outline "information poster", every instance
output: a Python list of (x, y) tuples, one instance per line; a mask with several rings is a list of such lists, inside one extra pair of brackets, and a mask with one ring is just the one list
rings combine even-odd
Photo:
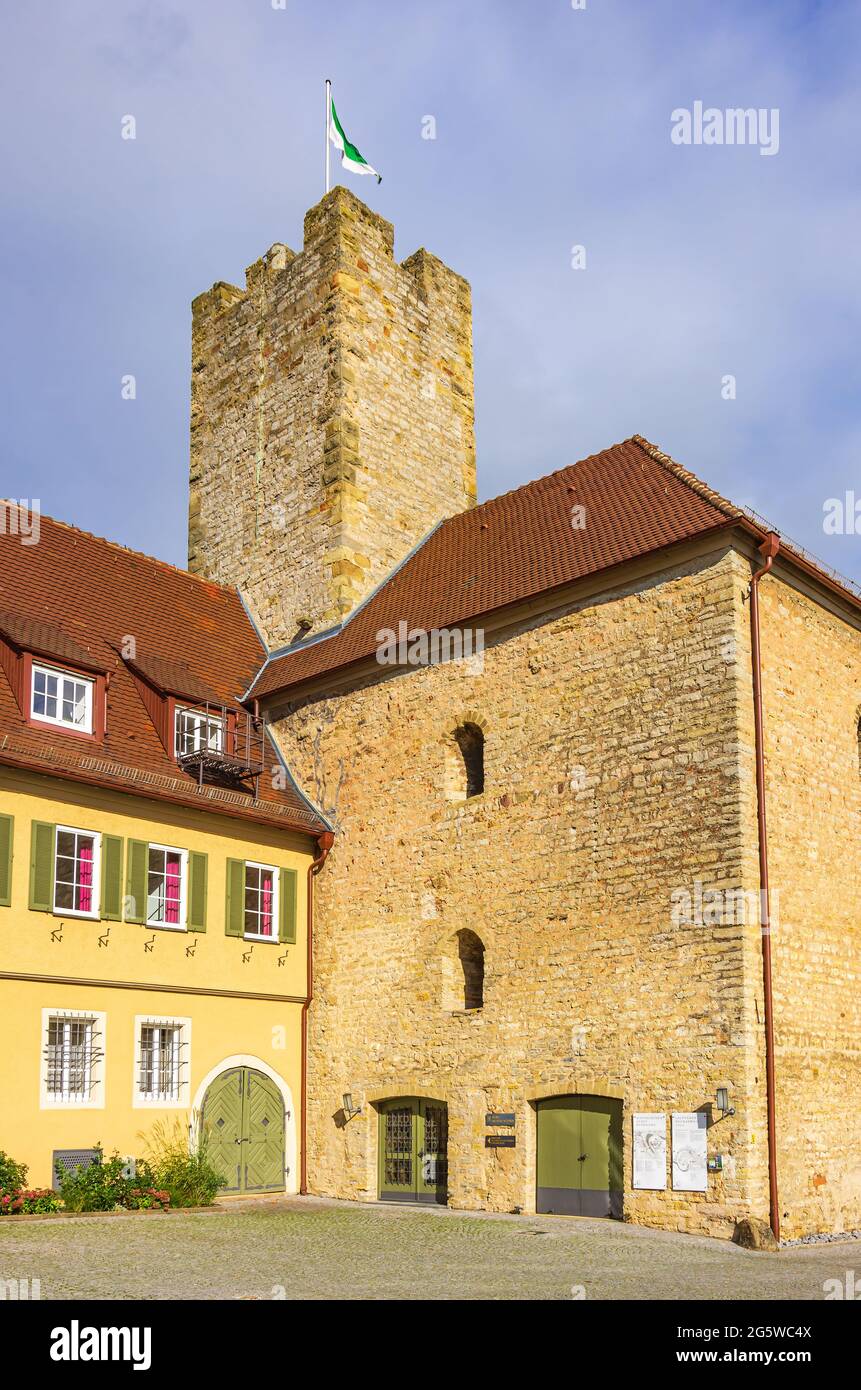
[(707, 1191), (707, 1115), (703, 1112), (672, 1113), (672, 1163), (673, 1189), (680, 1191), (703, 1192)]
[(633, 1118), (633, 1185), (634, 1189), (665, 1190), (667, 1186), (667, 1160), (666, 1113), (634, 1113)]

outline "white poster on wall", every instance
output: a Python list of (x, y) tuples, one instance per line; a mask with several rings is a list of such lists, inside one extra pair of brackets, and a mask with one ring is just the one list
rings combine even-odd
[(703, 1112), (685, 1112), (672, 1114), (672, 1167), (673, 1189), (678, 1191), (705, 1192), (707, 1188), (707, 1115)]
[(665, 1190), (667, 1186), (667, 1160), (666, 1113), (634, 1113), (633, 1118), (633, 1185), (634, 1189)]

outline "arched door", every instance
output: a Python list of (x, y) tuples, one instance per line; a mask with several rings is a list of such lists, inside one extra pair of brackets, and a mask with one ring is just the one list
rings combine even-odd
[(201, 1125), (207, 1136), (209, 1153), (214, 1166), (220, 1170), (224, 1179), (221, 1191), (227, 1193), (277, 1191), (284, 1190), (285, 1155), (285, 1116), (283, 1100), (275, 1081), (250, 1067), (233, 1067), (216, 1077), (206, 1091), (201, 1112)]
[(379, 1124), (379, 1200), (446, 1204), (448, 1192), (447, 1177), (447, 1107), (444, 1103), (415, 1097), (387, 1100), (380, 1105)]
[(622, 1134), (622, 1101), (608, 1097), (585, 1095), (561, 1095), (537, 1102), (537, 1178), (536, 1211), (546, 1213), (621, 1218), (623, 1201)]

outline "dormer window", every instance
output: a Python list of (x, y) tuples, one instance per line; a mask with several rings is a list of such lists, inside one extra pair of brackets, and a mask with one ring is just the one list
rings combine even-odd
[(207, 750), (217, 752), (223, 751), (223, 723), (221, 719), (190, 708), (177, 707), (175, 722), (175, 753), (177, 757)]
[(60, 669), (34, 663), (32, 669), (31, 715), (34, 720), (74, 730), (88, 735), (93, 733), (93, 680)]

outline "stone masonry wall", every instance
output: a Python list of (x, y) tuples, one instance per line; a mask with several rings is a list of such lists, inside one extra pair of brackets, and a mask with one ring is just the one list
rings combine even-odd
[(789, 1238), (811, 1232), (839, 1232), (861, 1228), (861, 894), (857, 868), (861, 829), (861, 777), (858, 730), (861, 707), (861, 633), (773, 576), (761, 580), (760, 601), (770, 880), (779, 897), (772, 938), (776, 1048), (777, 1120), (782, 1235)]
[(219, 582), (239, 585), (270, 645), (289, 643), (303, 623), (318, 631), (348, 613), (436, 523), (475, 504), (474, 412), (470, 289), (466, 281), (422, 249), (399, 265), (393, 257), (393, 227), (339, 186), (306, 214), (302, 253), (277, 244), (247, 271), (246, 290), (220, 282), (193, 302), (189, 569)]
[[(743, 593), (750, 567), (734, 551), (726, 551), (609, 595), (583, 601), (564, 616), (523, 629), (486, 649), (482, 675), (461, 664), (398, 672), (337, 696), (304, 703), (277, 724), (279, 740), (302, 785), (334, 816), (339, 834), (317, 886), (316, 997), (311, 1013), (309, 1173), (313, 1192), (351, 1197), (376, 1197), (377, 1099), (408, 1094), (440, 1098), (449, 1105), (449, 1185), (454, 1206), (535, 1209), (535, 1098), (564, 1091), (616, 1095), (624, 1100), (625, 1213), (636, 1222), (729, 1235), (739, 1214), (768, 1215), (766, 1137), (756, 989), (761, 976), (757, 926), (721, 912), (714, 921), (673, 922), (674, 890), (758, 888), (755, 840), (750, 844), (751, 766), (743, 732), (751, 704), (748, 619)], [(723, 1154), (724, 1172), (710, 1175), (708, 1194), (631, 1191), (631, 1114), (639, 1110), (695, 1110), (713, 1103), (717, 1085), (728, 1085), (736, 1114), (709, 1129), (709, 1153)], [(486, 946), (484, 1007), (470, 1012), (450, 1008), (457, 930), (475, 930)], [(454, 729), (467, 720), (485, 730), (485, 791), (466, 801), (450, 801)], [(489, 1108), (516, 1112), (516, 1148), (486, 1150), (484, 1116)], [(341, 1094), (349, 1089), (365, 1109), (345, 1125), (339, 1111)]]

